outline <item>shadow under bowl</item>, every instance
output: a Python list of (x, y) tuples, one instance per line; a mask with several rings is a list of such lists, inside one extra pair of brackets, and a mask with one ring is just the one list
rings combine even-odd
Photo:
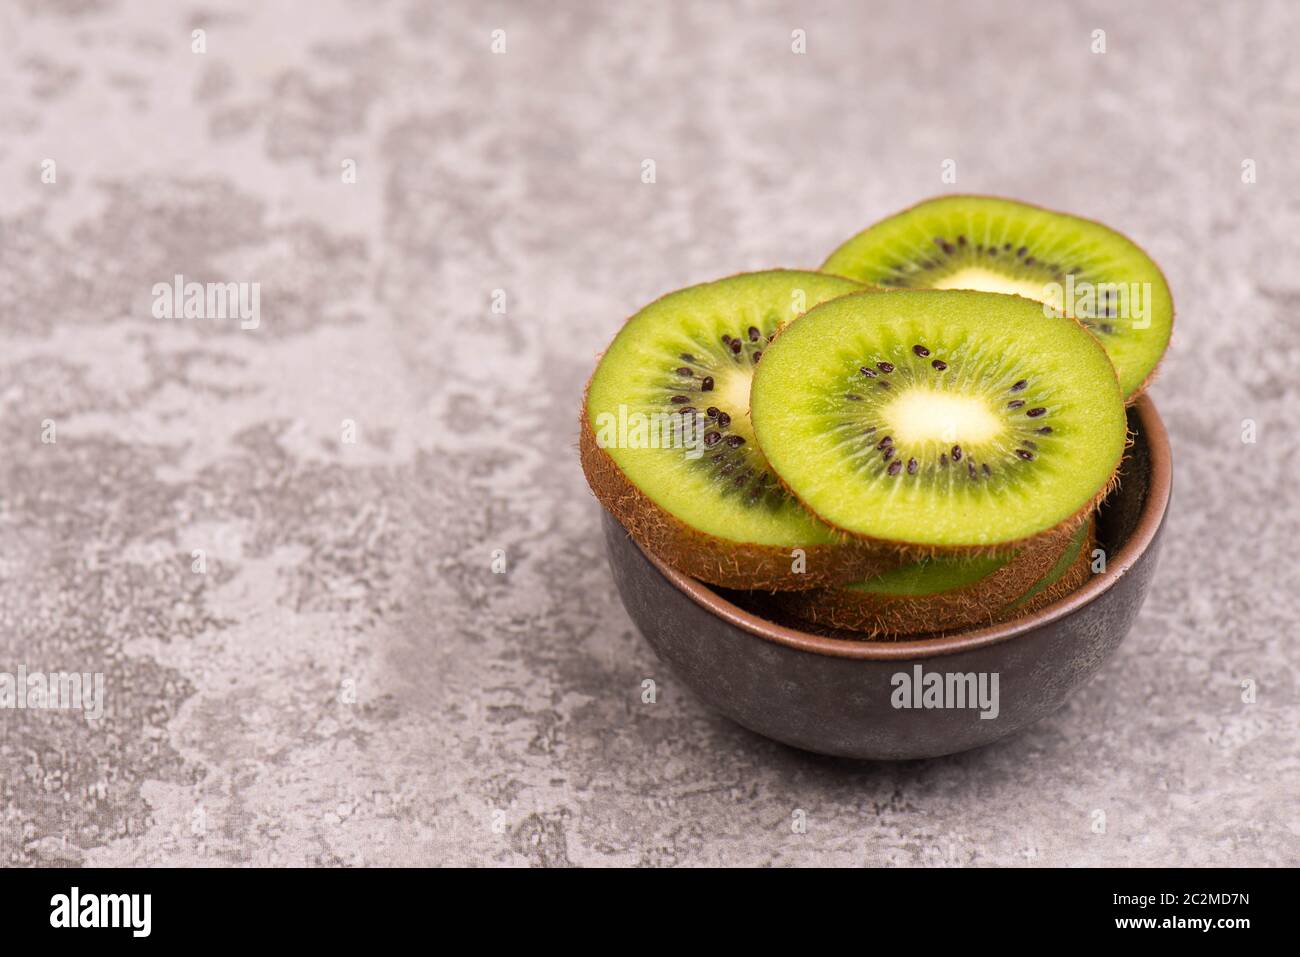
[[(1128, 412), (1133, 441), (1121, 470), (1122, 483), (1098, 512), (1098, 537), (1106, 556), (1105, 569), (1071, 595), (1030, 615), (1000, 624), (893, 642), (865, 640), (848, 632), (820, 630), (772, 616), (767, 596), (712, 588), (675, 570), (637, 546), (612, 514), (603, 514), (607, 554), (621, 600), (640, 632), (680, 679), (706, 703), (748, 729), (792, 746), (829, 755), (866, 759), (912, 759), (939, 756), (982, 746), (1021, 730), (1061, 707), (1098, 669), (1129, 632), (1148, 591), (1156, 565), (1171, 488), (1171, 453), (1165, 428), (1151, 400), (1144, 396)], [(942, 680), (946, 707), (931, 707), (923, 691)], [(973, 690), (963, 705), (958, 693)]]

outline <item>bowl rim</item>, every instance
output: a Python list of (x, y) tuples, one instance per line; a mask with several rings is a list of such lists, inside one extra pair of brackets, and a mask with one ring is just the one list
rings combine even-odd
[(1148, 549), (1160, 529), (1170, 498), (1172, 475), (1172, 455), (1167, 432), (1153, 401), (1145, 393), (1133, 404), (1150, 457), (1150, 483), (1135, 528), (1101, 574), (1095, 574), (1082, 588), (1030, 615), (1004, 623), (956, 632), (933, 638), (885, 642), (841, 639), (814, 634), (781, 625), (756, 615), (727, 600), (713, 588), (670, 567), (644, 548), (641, 552), (672, 585), (705, 610), (740, 629), (762, 639), (805, 652), (840, 658), (890, 661), (920, 659), (976, 650), (1014, 639), (1075, 613), (1115, 585)]

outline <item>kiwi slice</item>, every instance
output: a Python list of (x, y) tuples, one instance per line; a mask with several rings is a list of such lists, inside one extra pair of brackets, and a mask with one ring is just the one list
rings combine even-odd
[(758, 443), (781, 481), (816, 515), (836, 528), (914, 555), (1007, 554), (1060, 527), (1077, 528), (1111, 487), (1127, 438), (1125, 410), (1114, 370), (1096, 339), (1068, 317), (1046, 317), (1034, 302), (1018, 297), (978, 291), (910, 291), (849, 295), (822, 304), (785, 328), (765, 352), (751, 391), (751, 420)]
[(1074, 530), (1062, 529), (1036, 540), (1010, 557), (927, 558), (900, 566), (864, 581), (839, 588), (786, 596), (783, 602), (792, 614), (814, 623), (881, 636), (898, 636), (949, 630), (995, 620), (998, 611), (1050, 576), (1063, 561), (1067, 567), (1087, 536), (1086, 524)]
[(730, 588), (779, 590), (809, 588), (853, 580), (881, 569), (887, 560), (814, 518), (781, 486), (755, 441), (748, 414), (751, 378), (778, 328), (812, 305), (864, 288), (858, 283), (820, 273), (781, 270), (740, 275), (671, 293), (634, 314), (617, 335), (589, 381), (581, 421), (580, 450), (584, 471), (594, 493), (642, 546), (689, 575)]
[(1039, 301), (1078, 320), (1099, 338), (1114, 363), (1125, 399), (1132, 401), (1148, 383), (1169, 342), (1173, 321), (1173, 303), (1163, 273), (1142, 249), (1118, 232), (1096, 222), (1018, 202), (987, 196), (954, 195), (932, 199), (877, 223), (841, 245), (826, 261), (822, 270), (888, 288), (968, 289), (1019, 295)]

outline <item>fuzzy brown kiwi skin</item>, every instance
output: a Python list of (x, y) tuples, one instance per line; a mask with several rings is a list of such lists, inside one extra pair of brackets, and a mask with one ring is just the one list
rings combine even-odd
[[(894, 555), (899, 565), (930, 558), (993, 557), (1010, 556), (1029, 548), (1041, 539), (1051, 537), (1060, 529), (1072, 534), (1092, 515), (1100, 504), (1119, 486), (1122, 456), (1112, 475), (1096, 495), (1073, 515), (1047, 530), (1021, 539), (989, 545), (928, 545), (875, 538), (839, 526), (820, 515), (793, 489), (774, 468), (772, 472), (779, 484), (811, 514), (847, 538), (862, 541), (873, 553)], [(770, 342), (774, 344), (789, 327), (800, 320), (796, 319), (777, 330)], [(888, 295), (906, 295), (929, 290), (885, 290)], [(873, 286), (866, 292), (849, 293), (837, 299), (878, 293)], [(1133, 435), (1129, 432), (1126, 436), (1125, 448), (1132, 445)], [(1118, 390), (1118, 378), (1112, 364), (1111, 368)], [(1093, 335), (1093, 341), (1105, 352), (1099, 340)], [(1077, 320), (1071, 320), (1087, 331)], [(752, 417), (752, 406), (747, 411)]]
[[(1154, 266), (1170, 297), (1170, 342), (1172, 338), (1177, 312), (1172, 289), (1162, 269), (1153, 257), (1138, 243), (1126, 234), (1099, 220), (1001, 195), (956, 193), (935, 195), (881, 218), (866, 228), (911, 212), (919, 207), (939, 199), (989, 199), (1016, 204), (1052, 214), (1071, 217), (1108, 230), (1120, 236), (1142, 252)], [(1125, 406), (1131, 406), (1140, 398), (1154, 381), (1163, 358), (1163, 354), (1156, 364), (1131, 395), (1125, 397)], [(831, 256), (864, 230), (860, 230), (833, 250)], [(852, 281), (861, 282), (857, 279), (829, 272), (823, 268), (819, 271)], [(1084, 327), (1091, 335), (1096, 335)], [(889, 289), (884, 291), (901, 291)]]
[(957, 629), (996, 620), (996, 612), (1024, 594), (1049, 572), (1069, 546), (1075, 531), (1059, 525), (990, 574), (964, 587), (929, 596), (906, 596), (882, 595), (840, 588), (781, 596), (782, 607), (798, 618), (824, 626), (860, 632), (871, 638), (887, 638)]
[(996, 618), (996, 622), (1008, 621), (1032, 614), (1064, 598), (1081, 588), (1092, 576), (1092, 553), (1098, 543), (1095, 526), (1090, 530), (1079, 554), (1061, 578), (1021, 605), (1004, 608)]
[(639, 545), (687, 575), (720, 587), (777, 592), (821, 588), (854, 581), (882, 573), (899, 563), (893, 554), (880, 553), (846, 536), (841, 543), (801, 546), (806, 556), (806, 572), (793, 573), (791, 547), (721, 540), (688, 525), (664, 510), (634, 485), (609, 454), (598, 443), (584, 402), (581, 418), (579, 447), (583, 471), (597, 500), (612, 513)]

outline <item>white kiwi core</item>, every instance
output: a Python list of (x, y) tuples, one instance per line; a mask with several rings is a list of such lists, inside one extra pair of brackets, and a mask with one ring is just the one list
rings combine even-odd
[(882, 416), (890, 425), (890, 432), (899, 443), (927, 443), (974, 445), (990, 441), (998, 437), (1005, 430), (1005, 419), (997, 414), (983, 397), (947, 392), (926, 388), (913, 388), (902, 393), (882, 410)]
[(1042, 302), (1049, 298), (1043, 282), (1010, 277), (980, 267), (965, 267), (947, 276), (937, 279), (931, 284), (932, 288), (972, 290), (1020, 296)]
[[(716, 379), (714, 403), (707, 403), (708, 394), (701, 397), (701, 401), (707, 404), (715, 404), (721, 408), (748, 411), (750, 404), (750, 392), (753, 376), (752, 370), (746, 369), (720, 373)], [(734, 417), (731, 428), (747, 436), (752, 434), (748, 415)]]

